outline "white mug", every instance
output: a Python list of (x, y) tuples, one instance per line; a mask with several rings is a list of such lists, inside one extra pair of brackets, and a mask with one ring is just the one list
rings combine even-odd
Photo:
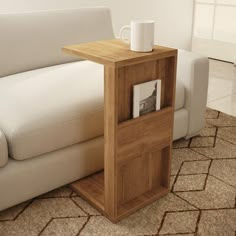
[[(130, 22), (132, 23), (121, 28), (120, 33), (120, 39), (124, 42), (128, 44), (130, 44), (130, 48), (132, 51), (141, 52), (149, 52), (153, 50), (154, 42), (154, 32), (155, 22), (150, 20), (136, 20)], [(123, 35), (124, 30), (128, 30), (126, 29), (131, 30), (131, 39), (129, 40), (124, 38)]]

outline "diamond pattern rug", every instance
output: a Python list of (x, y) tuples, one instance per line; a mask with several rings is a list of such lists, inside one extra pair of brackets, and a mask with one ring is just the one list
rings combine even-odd
[(54, 236), (74, 236), (79, 235), (83, 236), (98, 235), (98, 236), (115, 235), (119, 236), (126, 235), (130, 236), (147, 235), (179, 235), (191, 236), (195, 235), (202, 236), (236, 236), (236, 117), (232, 117), (220, 112), (208, 109), (206, 113), (206, 126), (199, 136), (188, 140), (181, 139), (175, 142), (173, 147), (172, 170), (171, 182), (172, 186), (171, 192), (166, 196), (135, 213), (117, 224), (113, 224), (78, 196), (67, 186), (58, 189), (4, 211), (0, 212), (0, 236), (9, 236), (13, 235), (20, 236)]

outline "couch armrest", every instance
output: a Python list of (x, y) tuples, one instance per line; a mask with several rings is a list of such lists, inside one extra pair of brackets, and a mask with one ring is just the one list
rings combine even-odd
[(208, 84), (209, 74), (209, 62), (208, 58), (199, 55), (194, 53), (185, 51), (179, 50), (179, 53), (177, 69), (177, 80), (181, 80), (184, 85), (185, 89), (185, 107), (188, 111), (189, 115), (188, 129), (186, 138), (189, 138), (198, 134), (204, 128), (205, 124), (205, 114), (207, 99)]
[(2, 167), (6, 165), (8, 161), (8, 151), (7, 142), (4, 134), (0, 129), (0, 167)]

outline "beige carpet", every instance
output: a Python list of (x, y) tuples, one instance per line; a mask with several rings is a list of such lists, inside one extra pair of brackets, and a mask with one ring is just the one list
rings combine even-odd
[(202, 131), (201, 135), (188, 141), (184, 140), (180, 140), (174, 143), (172, 173), (172, 188), (171, 193), (120, 222), (117, 225), (113, 224), (101, 215), (67, 187), (64, 187), (7, 210), (0, 212), (0, 235), (5, 236), (54, 235), (58, 236), (91, 235), (130, 235), (181, 235), (190, 236), (194, 235), (211, 236), (236, 236), (236, 190), (236, 117), (232, 117), (216, 111), (208, 110), (206, 116), (206, 128)]

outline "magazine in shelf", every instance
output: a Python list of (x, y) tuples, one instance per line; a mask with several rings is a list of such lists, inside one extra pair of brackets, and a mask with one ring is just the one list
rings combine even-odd
[(134, 85), (133, 90), (133, 118), (135, 118), (146, 114), (152, 112), (159, 110), (160, 110), (161, 96), (161, 80), (155, 80), (136, 85)]

